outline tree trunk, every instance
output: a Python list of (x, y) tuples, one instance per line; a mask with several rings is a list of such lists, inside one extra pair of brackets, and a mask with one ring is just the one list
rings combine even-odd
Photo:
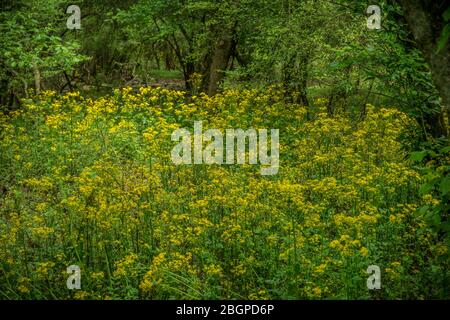
[(191, 81), (191, 78), (195, 71), (195, 64), (192, 62), (185, 62), (183, 68), (183, 72), (186, 90), (190, 92), (193, 88)]
[(305, 107), (309, 108), (309, 100), (307, 95), (308, 73), (309, 55), (306, 53), (300, 53), (296, 55), (291, 57), (283, 66), (283, 80), (288, 100), (294, 103), (298, 103)]
[(158, 49), (160, 48), (156, 48), (156, 47), (153, 43), (151, 47), (152, 51), (152, 54), (155, 60), (157, 69), (160, 70), (161, 68), (160, 59), (158, 53), (159, 55), (159, 51)]
[(41, 90), (41, 77), (40, 72), (36, 64), (33, 64), (33, 71), (35, 86), (35, 94), (38, 95), (40, 94)]
[(449, 117), (450, 101), (450, 43), (447, 42), (445, 46), (442, 50), (438, 51), (438, 42), (445, 25), (445, 22), (442, 15), (449, 5), (449, 1), (423, 0), (398, 0), (403, 10), (404, 16), (417, 44), (429, 66), (431, 70), (433, 81), (441, 97), (443, 106), (441, 113), (434, 116), (429, 119), (433, 129), (431, 132), (435, 137), (448, 136), (448, 129), (442, 121), (445, 111)]
[(223, 36), (218, 42), (216, 46), (212, 57), (209, 75), (208, 91), (208, 95), (212, 96), (218, 92), (220, 82), (224, 79), (224, 73), (228, 66), (229, 61), (233, 51), (233, 44), (232, 32)]
[(165, 45), (163, 50), (164, 54), (164, 56), (165, 66), (166, 70), (174, 70), (175, 68), (175, 63), (173, 53), (170, 47), (171, 46)]

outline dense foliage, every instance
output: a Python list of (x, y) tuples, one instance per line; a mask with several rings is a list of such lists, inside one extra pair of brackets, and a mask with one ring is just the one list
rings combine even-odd
[[(252, 299), (283, 298), (440, 298), (448, 296), (448, 247), (426, 224), (426, 219), (415, 213), (418, 206), (437, 206), (441, 202), (432, 194), (421, 195), (417, 189), (424, 179), (413, 169), (398, 139), (413, 122), (407, 115), (393, 109), (377, 109), (368, 105), (366, 119), (354, 126), (342, 113), (329, 119), (324, 98), (313, 102), (320, 111), (310, 121), (306, 120), (306, 108), (283, 102), (284, 92), (271, 88), (262, 92), (229, 90), (212, 98), (205, 95), (186, 97), (184, 92), (161, 89), (141, 88), (137, 93), (126, 87), (110, 96), (94, 100), (72, 93), (59, 97), (53, 92), (45, 92), (34, 101), (27, 101), (23, 110), (2, 117), (0, 184), (6, 188), (0, 203), (1, 212), (0, 255), (1, 264), (0, 292), (4, 298), (189, 298), (248, 298)], [(275, 125), (281, 127), (281, 165), (279, 174), (270, 178), (259, 175), (257, 166), (221, 165), (176, 166), (170, 161), (171, 132), (180, 126), (190, 128), (194, 119), (203, 120), (205, 128), (263, 128)], [(65, 287), (65, 267), (75, 261), (83, 267), (83, 289), (70, 294)], [(383, 290), (370, 292), (366, 289), (366, 267), (373, 264), (382, 266), (383, 273)]]
[[(450, 9), (449, 0), (161, 0), (79, 0), (81, 28), (70, 28), (69, 2), (61, 0), (2, 0), (0, 4), (0, 251), (0, 299), (164, 299), (168, 298), (299, 299), (327, 298), (350, 299), (406, 299), (449, 298), (450, 213), (450, 42)], [(260, 176), (260, 165), (175, 165), (171, 158), (171, 134), (178, 128), (192, 128), (195, 120), (201, 120), (205, 129), (280, 129), (280, 171), (274, 176)], [(66, 267), (78, 264), (82, 271), (82, 290), (68, 290)], [(381, 267), (382, 285), (380, 290), (368, 290), (366, 267), (373, 265)], [(380, 6), (380, 29), (368, 28), (368, 5)]]

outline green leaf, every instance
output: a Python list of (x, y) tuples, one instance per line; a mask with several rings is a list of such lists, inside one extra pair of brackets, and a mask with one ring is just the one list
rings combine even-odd
[(421, 186), (419, 190), (419, 194), (425, 194), (432, 190), (433, 186), (434, 185), (429, 184), (425, 184)]
[(446, 195), (450, 190), (450, 176), (449, 178), (448, 176), (443, 178), (439, 186), (439, 189), (442, 194), (442, 195)]
[(441, 229), (445, 232), (450, 232), (450, 221), (448, 221), (446, 222), (441, 225)]
[(445, 26), (440, 37), (438, 44), (438, 52), (442, 50), (446, 45), (450, 37), (450, 24), (449, 24)]
[(444, 154), (448, 152), (450, 152), (450, 146), (449, 146), (442, 148), (440, 151), (440, 153)]
[(417, 209), (417, 212), (418, 214), (423, 216), (424, 215), (428, 212), (429, 208), (429, 206), (428, 205), (424, 205)]
[(449, 21), (450, 19), (450, 7), (448, 8), (446, 8), (448, 9), (444, 12), (443, 17), (445, 21)]
[(441, 218), (440, 218), (439, 214), (435, 213), (436, 212), (432, 212), (426, 216), (425, 217), (425, 221), (430, 225), (433, 227), (435, 227), (439, 226), (441, 222)]
[(410, 160), (417, 162), (421, 162), (425, 157), (428, 153), (428, 151), (420, 151), (418, 152), (412, 152), (410, 158)]
[(439, 226), (441, 223), (441, 216), (440, 218), (439, 214), (434, 214), (430, 216), (430, 222), (435, 226)]

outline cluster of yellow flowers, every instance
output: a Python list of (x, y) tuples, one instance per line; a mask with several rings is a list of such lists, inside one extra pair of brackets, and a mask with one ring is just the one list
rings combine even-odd
[[(406, 126), (413, 126), (412, 120), (399, 111), (368, 106), (365, 120), (355, 123), (345, 114), (328, 117), (322, 98), (316, 102), (312, 119), (306, 120), (306, 107), (285, 102), (283, 91), (271, 88), (262, 92), (255, 90), (229, 90), (210, 98), (206, 95), (188, 96), (185, 92), (155, 88), (124, 89), (94, 100), (73, 92), (62, 96), (49, 91), (27, 102), (23, 110), (0, 114), (0, 295), (4, 298), (76, 298), (80, 299), (213, 298), (263, 299), (278, 298), (423, 298), (430, 294), (439, 295), (440, 271), (448, 269), (448, 262), (439, 260), (448, 250), (413, 212), (418, 206), (435, 199), (422, 199), (416, 192), (421, 178), (405, 159), (399, 138)], [(178, 128), (192, 126), (194, 120), (202, 120), (206, 128), (280, 128), (280, 169), (277, 175), (263, 177), (258, 172), (259, 166), (243, 165), (174, 165), (170, 157), (172, 132)], [(383, 290), (374, 293), (367, 291), (365, 271), (369, 265), (379, 265), (387, 275), (383, 280)], [(82, 291), (66, 289), (66, 267), (73, 264), (80, 265)]]

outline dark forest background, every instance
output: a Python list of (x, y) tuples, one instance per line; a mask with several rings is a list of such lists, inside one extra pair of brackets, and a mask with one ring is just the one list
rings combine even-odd
[[(448, 1), (379, 1), (375, 3), (363, 1), (331, 1), (255, 0), (192, 1), (170, 0), (79, 1), (75, 4), (81, 8), (81, 30), (70, 30), (66, 27), (68, 2), (59, 0), (43, 1), (6, 0), (1, 3), (0, 30), (2, 37), (0, 48), (0, 104), (9, 108), (20, 108), (21, 99), (28, 96), (31, 88), (36, 94), (45, 89), (87, 91), (97, 95), (113, 87), (128, 86), (158, 85), (213, 95), (225, 87), (262, 87), (272, 84), (280, 84), (287, 90), (286, 99), (308, 106), (313, 98), (318, 96), (328, 98), (328, 111), (330, 115), (340, 108), (363, 116), (366, 103), (395, 106), (417, 118), (422, 128), (420, 141), (447, 136), (450, 97), (449, 18)], [(367, 7), (374, 4), (381, 7), (381, 30), (367, 29)]]

